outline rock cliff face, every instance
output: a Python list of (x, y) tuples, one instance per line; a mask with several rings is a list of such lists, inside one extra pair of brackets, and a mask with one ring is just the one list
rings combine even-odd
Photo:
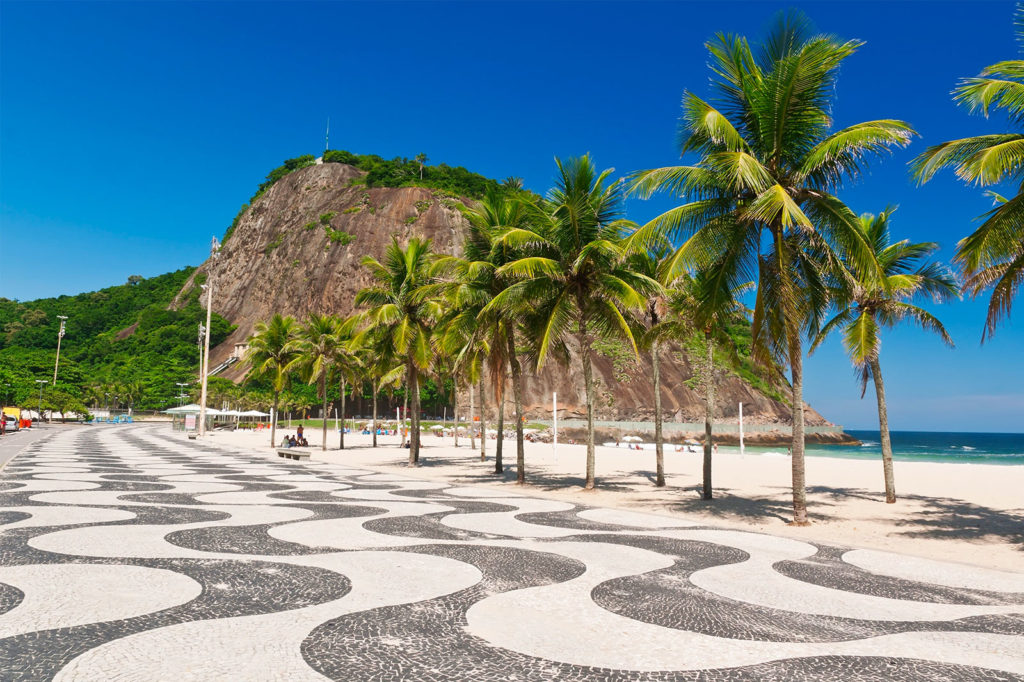
[[(380, 258), (394, 234), (401, 242), (415, 236), (432, 239), (435, 252), (457, 253), (466, 223), (453, 198), (425, 188), (368, 188), (359, 182), (363, 172), (343, 164), (324, 164), (301, 169), (282, 178), (248, 209), (225, 244), (216, 263), (214, 310), (238, 326), (229, 338), (211, 351), (211, 368), (229, 358), (237, 343), (245, 343), (256, 322), (278, 312), (302, 318), (313, 312), (347, 315), (352, 312), (355, 293), (371, 281), (360, 262), (365, 254)], [(607, 420), (649, 420), (654, 415), (649, 358), (644, 357), (632, 367), (616, 367), (612, 360), (597, 354), (594, 367), (600, 398), (596, 418)], [(568, 370), (552, 362), (539, 373), (527, 377), (524, 404), (530, 418), (548, 417), (552, 390), (557, 392), (561, 417), (585, 418), (584, 387), (576, 364)], [(739, 377), (724, 377), (716, 388), (716, 417), (735, 418), (739, 401), (743, 403), (746, 422), (789, 424), (789, 407), (758, 392)], [(703, 397), (685, 385), (693, 374), (682, 353), (668, 352), (661, 363), (663, 403), (667, 421), (703, 421)], [(238, 381), (248, 368), (239, 362), (219, 375)], [(829, 424), (808, 405), (806, 422), (811, 425)], [(199, 268), (182, 290), (193, 288), (196, 274), (211, 272), (209, 260)]]

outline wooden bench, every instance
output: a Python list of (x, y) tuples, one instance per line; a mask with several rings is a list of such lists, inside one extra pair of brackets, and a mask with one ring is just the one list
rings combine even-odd
[(311, 454), (309, 450), (298, 448), (277, 448), (276, 450), (279, 456), (283, 458), (289, 458), (295, 460), (309, 460)]

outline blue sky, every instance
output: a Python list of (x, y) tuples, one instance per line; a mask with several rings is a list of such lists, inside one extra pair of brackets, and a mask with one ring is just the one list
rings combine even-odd
[[(302, 3), (0, 2), (0, 222), (5, 254), (0, 265), (0, 295), (21, 300), (90, 290), (122, 282), (131, 274), (154, 275), (204, 260), (211, 235), (220, 236), (263, 177), (285, 158), (322, 151), (325, 120), (331, 118), (331, 147), (391, 157), (427, 153), (433, 161), (463, 166), (491, 177), (521, 176), (529, 188), (543, 193), (553, 180), (554, 158), (590, 152), (600, 166), (623, 172), (676, 163), (675, 128), (683, 89), (708, 94), (704, 41), (720, 31), (762, 36), (777, 11), (796, 5), (823, 31), (867, 42), (841, 69), (834, 113), (836, 126), (877, 118), (907, 119), (922, 135), (911, 148), (873, 165), (869, 176), (840, 194), (857, 213), (899, 204), (892, 223), (895, 236), (940, 242), (946, 259), (990, 201), (946, 174), (919, 189), (909, 180), (906, 163), (929, 143), (1006, 128), (1006, 121), (970, 116), (952, 104), (949, 93), (959, 78), (976, 74), (983, 66), (1016, 56), (1011, 2), (498, 3)], [(925, 333), (906, 328), (885, 335), (882, 358), (893, 429), (1024, 431), (1024, 330), (1019, 322), (1002, 326), (992, 342), (979, 346), (986, 302), (979, 300), (934, 307), (958, 344), (952, 351)], [(833, 340), (806, 362), (806, 398), (824, 415), (852, 429), (878, 425), (872, 393), (862, 400), (843, 349)], [(629, 202), (629, 217), (641, 221), (672, 205), (663, 199)]]

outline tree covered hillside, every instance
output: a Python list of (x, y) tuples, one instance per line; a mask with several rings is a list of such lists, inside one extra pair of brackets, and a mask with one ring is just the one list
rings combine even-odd
[[(38, 379), (52, 381), (60, 315), (67, 315), (66, 334), (61, 345), (60, 368), (56, 387), (46, 384), (43, 394), (43, 408), (74, 410), (84, 407), (109, 405), (133, 405), (140, 409), (161, 409), (176, 404), (177, 382), (196, 381), (199, 358), (197, 344), (198, 324), (205, 321), (205, 310), (200, 304), (198, 286), (188, 293), (185, 305), (174, 311), (167, 308), (195, 268), (190, 267), (147, 279), (133, 275), (126, 284), (93, 292), (22, 302), (0, 298), (0, 396), (4, 402), (34, 408), (38, 400)], [(225, 319), (213, 314), (211, 344), (222, 342), (233, 328)]]

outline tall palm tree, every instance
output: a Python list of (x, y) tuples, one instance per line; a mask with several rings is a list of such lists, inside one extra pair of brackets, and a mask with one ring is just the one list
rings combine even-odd
[(270, 379), (273, 396), (272, 406), (274, 415), (271, 421), (270, 441), (272, 448), (275, 444), (277, 414), (280, 394), (289, 385), (289, 374), (288, 367), (297, 355), (297, 344), (298, 324), (292, 316), (283, 317), (277, 313), (267, 322), (256, 322), (254, 333), (248, 340), (246, 359), (251, 365), (250, 374), (254, 377)]
[[(661, 396), (660, 363), (660, 350), (665, 337), (665, 326), (664, 321), (666, 302), (664, 289), (660, 289), (647, 299), (642, 315), (645, 330), (640, 344), (650, 351), (652, 370), (652, 380), (654, 411), (654, 426), (656, 470), (655, 483), (656, 487), (665, 487), (664, 459), (663, 414)], [(670, 252), (667, 241), (661, 240), (656, 244), (629, 257), (629, 267), (663, 284), (659, 278), (659, 270)]]
[(492, 188), (478, 204), (465, 212), (470, 225), (464, 244), (462, 257), (447, 257), (439, 259), (436, 266), (438, 274), (446, 282), (446, 296), (451, 304), (452, 315), (442, 334), (443, 344), (450, 353), (458, 350), (469, 358), (482, 347), (486, 349), (485, 357), (498, 409), (499, 437), (496, 443), (495, 473), (503, 473), (502, 444), (504, 392), (507, 377), (511, 374), (515, 411), (517, 443), (517, 483), (525, 483), (525, 463), (522, 407), (523, 375), (516, 344), (517, 324), (514, 315), (502, 309), (488, 306), (498, 295), (512, 284), (512, 278), (499, 274), (499, 269), (517, 258), (520, 252), (499, 238), (509, 230), (527, 229), (538, 213), (526, 201), (506, 191)]
[(313, 314), (299, 331), (296, 346), (297, 354), (288, 367), (300, 371), (310, 384), (316, 383), (319, 396), (322, 400), (322, 450), (326, 450), (327, 438), (328, 380), (334, 368), (338, 353), (338, 347), (341, 343), (340, 334), (340, 322), (336, 317), (325, 315)]
[(376, 284), (358, 291), (355, 301), (356, 306), (366, 308), (361, 318), (363, 329), (353, 345), (361, 345), (360, 336), (375, 331), (385, 337), (405, 367), (407, 391), (410, 395), (412, 405), (409, 464), (413, 466), (418, 464), (420, 445), (420, 373), (429, 366), (431, 358), (431, 335), (433, 326), (443, 313), (438, 298), (440, 291), (429, 271), (431, 253), (430, 240), (411, 239), (404, 250), (394, 236), (391, 244), (387, 247), (383, 263), (367, 255), (361, 263), (369, 269)]
[[(1009, 317), (1014, 299), (1024, 279), (1024, 153), (1024, 132), (1009, 132), (962, 138), (930, 147), (912, 163), (914, 176), (921, 183), (928, 182), (940, 169), (951, 168), (962, 181), (987, 188), (1003, 182), (1013, 182), (1017, 193), (1009, 200), (991, 191), (997, 205), (984, 216), (985, 220), (973, 233), (959, 242), (955, 260), (964, 267), (967, 279), (964, 288), (973, 298), (992, 288), (982, 340), (991, 337), (1000, 321)], [(954, 92), (954, 100), (972, 113), (980, 113), (987, 118), (991, 109), (1002, 110), (1019, 130), (1024, 119), (1024, 59), (998, 62), (983, 69), (979, 76), (962, 80)], [(1018, 6), (1015, 21), (1018, 40), (1024, 40), (1024, 8)]]
[[(754, 339), (763, 358), (772, 344), (782, 349), (791, 368), (793, 421), (792, 462), (795, 525), (807, 524), (805, 489), (802, 336), (808, 325), (800, 304), (804, 297), (795, 274), (800, 255), (792, 249), (809, 241), (841, 247), (868, 273), (880, 279), (869, 245), (859, 235), (856, 216), (833, 194), (845, 180), (858, 177), (871, 157), (908, 144), (915, 132), (904, 122), (885, 119), (860, 123), (831, 132), (831, 106), (838, 68), (862, 43), (810, 35), (801, 14), (784, 15), (756, 53), (742, 36), (719, 34), (708, 46), (718, 108), (691, 92), (684, 93), (680, 151), (698, 155), (695, 164), (642, 171), (633, 177), (630, 189), (642, 197), (664, 190), (684, 198), (684, 203), (654, 219), (636, 233), (641, 242), (660, 232), (684, 243), (678, 258), (700, 269), (719, 262), (744, 273), (737, 281), (757, 273), (758, 289), (754, 320)], [(778, 312), (782, 327), (758, 324), (768, 315)], [(766, 310), (768, 288), (777, 295), (771, 300), (778, 310)], [(764, 338), (763, 331), (772, 327), (780, 339)], [(794, 235), (814, 235), (814, 239), (790, 239)], [(766, 281), (770, 271), (779, 281)]]
[(420, 180), (423, 181), (423, 174), (424, 166), (429, 159), (425, 153), (420, 153), (415, 156), (414, 159), (419, 166)]
[(557, 160), (558, 178), (543, 205), (543, 220), (537, 220), (534, 225), (507, 229), (496, 242), (499, 247), (523, 252), (522, 256), (496, 270), (496, 275), (512, 277), (517, 281), (497, 295), (484, 311), (495, 309), (520, 315), (529, 328), (528, 338), (534, 341), (537, 369), (542, 368), (551, 353), (564, 357), (571, 338), (578, 345), (585, 386), (588, 428), (585, 490), (594, 489), (594, 384), (592, 370), (593, 343), (596, 336), (617, 336), (627, 341), (636, 354), (636, 340), (624, 314), (643, 307), (647, 292), (658, 289), (655, 281), (628, 268), (625, 261), (629, 255), (620, 238), (621, 193), (619, 183), (609, 182), (611, 169), (598, 173), (588, 155), (564, 161)]
[(860, 377), (862, 398), (869, 380), (874, 383), (876, 392), (886, 496), (886, 503), (894, 503), (896, 499), (892, 461), (892, 453), (883, 380), (880, 364), (881, 328), (893, 328), (897, 323), (909, 321), (937, 334), (951, 347), (953, 341), (940, 321), (929, 312), (908, 302), (922, 296), (944, 302), (960, 293), (955, 279), (947, 269), (936, 263), (923, 261), (940, 247), (933, 242), (911, 243), (907, 240), (891, 243), (888, 220), (894, 209), (890, 208), (877, 215), (865, 214), (860, 217), (860, 225), (866, 240), (870, 243), (884, 275), (882, 283), (866, 277), (855, 265), (834, 285), (834, 299), (839, 312), (824, 325), (813, 342), (811, 352), (833, 331), (841, 331), (844, 345)]

